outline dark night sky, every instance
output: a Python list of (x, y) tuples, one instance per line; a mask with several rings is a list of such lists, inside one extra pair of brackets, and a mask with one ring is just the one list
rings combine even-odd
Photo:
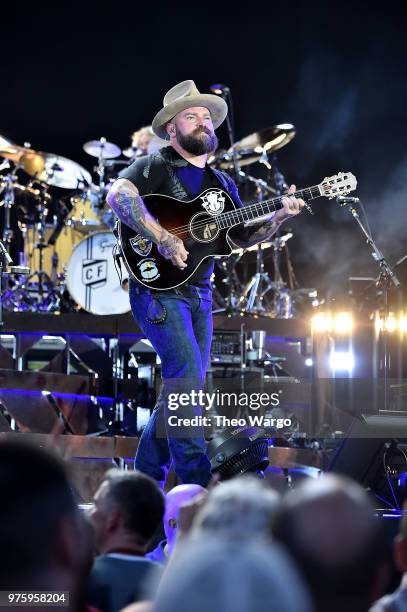
[[(324, 176), (350, 169), (359, 180), (358, 194), (365, 203), (372, 229), (386, 255), (393, 261), (407, 253), (404, 210), (407, 204), (407, 119), (406, 26), (401, 3), (387, 2), (376, 8), (366, 3), (354, 4), (319, 2), (306, 3), (142, 2), (108, 4), (106, 8), (92, 3), (57, 3), (48, 7), (37, 4), (33, 13), (2, 13), (1, 60), (0, 133), (19, 144), (29, 140), (34, 148), (57, 153), (78, 161), (91, 170), (94, 161), (81, 150), (85, 141), (102, 136), (126, 148), (131, 131), (149, 122), (160, 107), (165, 90), (178, 82), (192, 77), (203, 92), (214, 82), (228, 83), (233, 93), (237, 139), (261, 128), (283, 122), (295, 123), (298, 136), (279, 155), (280, 165), (288, 180), (303, 186), (318, 183)], [(345, 284), (349, 274), (375, 273), (375, 267), (347, 211), (324, 198), (314, 203), (315, 217), (303, 215), (291, 224), (296, 234), (289, 244), (299, 284), (327, 289)], [(224, 127), (219, 130), (221, 144), (227, 145)]]

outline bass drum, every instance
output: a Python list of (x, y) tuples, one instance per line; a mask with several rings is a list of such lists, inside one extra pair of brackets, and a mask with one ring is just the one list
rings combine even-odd
[(128, 272), (122, 268), (123, 276), (121, 284), (114, 264), (113, 251), (116, 241), (114, 234), (108, 231), (102, 231), (88, 236), (75, 246), (68, 264), (66, 278), (68, 291), (77, 304), (90, 313), (99, 315), (122, 314), (130, 311), (129, 294), (121, 286), (128, 286)]

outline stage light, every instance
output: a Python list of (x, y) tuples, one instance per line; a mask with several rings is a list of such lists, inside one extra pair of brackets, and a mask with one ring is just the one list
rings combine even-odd
[(305, 361), (305, 366), (310, 367), (312, 367), (313, 363), (313, 359), (311, 358), (306, 358)]
[(354, 357), (352, 352), (336, 351), (332, 351), (329, 358), (329, 363), (331, 368), (334, 372), (339, 371), (352, 371), (354, 367)]
[(314, 315), (311, 319), (311, 327), (313, 333), (319, 333), (330, 332), (332, 328), (332, 321), (330, 313), (319, 312)]
[(389, 332), (395, 332), (398, 326), (397, 323), (397, 320), (394, 314), (395, 313), (390, 313), (387, 319), (386, 323), (386, 327)]
[(403, 314), (405, 313), (400, 313), (399, 322), (399, 329), (401, 333), (406, 333), (407, 331), (407, 315)]
[(353, 318), (350, 312), (340, 312), (335, 315), (334, 320), (334, 331), (339, 334), (348, 334), (352, 331), (353, 327)]
[(376, 332), (380, 332), (385, 329), (387, 332), (392, 333), (397, 330), (398, 326), (400, 328), (396, 317), (394, 312), (389, 312), (389, 315), (385, 318), (380, 316), (379, 313), (376, 313), (375, 322), (375, 326)]

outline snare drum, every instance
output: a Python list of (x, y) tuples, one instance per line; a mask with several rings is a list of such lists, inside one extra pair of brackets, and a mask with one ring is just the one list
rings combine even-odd
[(79, 242), (74, 248), (68, 264), (66, 277), (68, 291), (76, 302), (87, 311), (93, 314), (105, 315), (112, 314), (122, 314), (130, 311), (129, 294), (121, 288), (123, 283), (128, 277), (128, 273), (122, 268), (123, 276), (121, 285), (114, 263), (112, 251), (117, 241), (114, 234), (108, 231), (102, 231), (90, 235)]

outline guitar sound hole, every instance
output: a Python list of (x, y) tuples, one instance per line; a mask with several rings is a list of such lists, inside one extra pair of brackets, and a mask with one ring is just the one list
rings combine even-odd
[(205, 243), (214, 241), (218, 235), (220, 230), (215, 216), (212, 216), (205, 213), (200, 212), (193, 216), (190, 221), (190, 232), (193, 237), (199, 242)]

